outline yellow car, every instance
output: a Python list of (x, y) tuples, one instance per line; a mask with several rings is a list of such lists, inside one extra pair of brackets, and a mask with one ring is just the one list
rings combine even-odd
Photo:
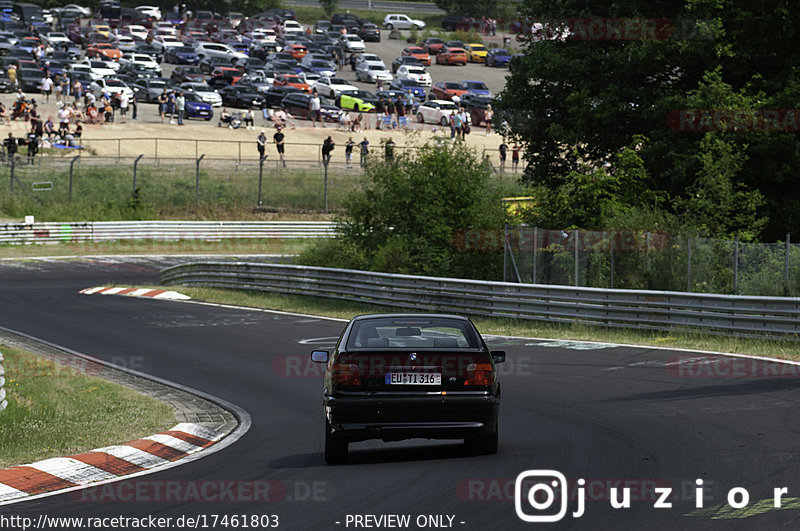
[(464, 49), (466, 50), (468, 59), (469, 62), (478, 63), (484, 63), (486, 56), (488, 52), (487, 48), (483, 44), (477, 43), (465, 44)]

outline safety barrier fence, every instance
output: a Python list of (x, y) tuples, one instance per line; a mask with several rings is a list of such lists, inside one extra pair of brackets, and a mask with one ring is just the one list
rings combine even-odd
[(254, 222), (226, 221), (132, 221), (130, 222), (74, 222), (12, 223), (0, 224), (0, 244), (26, 244), (84, 242), (102, 242), (122, 240), (159, 240), (164, 241), (193, 240), (218, 241), (224, 239), (322, 238), (332, 236), (335, 230), (334, 222), (318, 221), (276, 221)]
[(542, 321), (581, 323), (600, 326), (649, 330), (676, 330), (699, 331), (741, 336), (769, 337), (778, 336), (796, 338), (800, 328), (800, 298), (736, 296), (678, 292), (587, 288), (399, 275), (350, 270), (288, 265), (245, 263), (200, 262), (169, 267), (161, 272), (161, 283), (169, 285), (176, 284), (306, 295), (425, 311), (448, 312), (487, 317), (499, 317)]
[(7, 407), (6, 392), (4, 388), (5, 382), (5, 372), (3, 364), (4, 360), (4, 357), (2, 353), (0, 353), (0, 412), (4, 411)]

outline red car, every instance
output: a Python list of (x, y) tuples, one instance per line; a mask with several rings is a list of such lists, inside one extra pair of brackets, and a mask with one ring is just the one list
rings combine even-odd
[(300, 44), (289, 44), (283, 51), (291, 54), (295, 60), (299, 61), (308, 53), (308, 49), (304, 45)]
[(441, 81), (434, 84), (431, 89), (431, 94), (434, 94), (435, 99), (444, 100), (452, 100), (453, 96), (460, 96), (468, 92), (468, 91), (463, 88), (459, 82), (447, 82)]
[(425, 39), (420, 43), (420, 47), (424, 48), (429, 54), (434, 55), (438, 54), (444, 46), (444, 41), (440, 38), (434, 37), (430, 37)]
[(431, 66), (431, 59), (429, 54), (424, 48), (420, 47), (406, 47), (402, 52), (401, 56), (409, 56), (414, 57), (418, 59), (426, 66)]
[(438, 55), (436, 60), (437, 64), (459, 65), (467, 65), (467, 54), (465, 50), (461, 48), (450, 48), (444, 47)]
[(295, 74), (281, 74), (276, 76), (274, 80), (273, 85), (278, 86), (291, 86), (302, 90), (307, 93), (311, 92), (310, 86), (305, 82), (299, 76)]
[(87, 57), (102, 56), (103, 59), (118, 60), (122, 57), (122, 52), (110, 43), (104, 42), (97, 42), (89, 45), (86, 53)]

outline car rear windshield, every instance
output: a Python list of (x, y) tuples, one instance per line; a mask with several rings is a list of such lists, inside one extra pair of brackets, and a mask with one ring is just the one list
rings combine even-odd
[(479, 340), (469, 321), (437, 317), (387, 317), (361, 320), (354, 324), (347, 343), (347, 350), (380, 348), (415, 349), (433, 348), (442, 349), (471, 349), (480, 348)]

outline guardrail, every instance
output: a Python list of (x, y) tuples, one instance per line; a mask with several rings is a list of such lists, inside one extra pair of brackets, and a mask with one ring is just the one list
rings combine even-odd
[(323, 221), (278, 221), (256, 222), (218, 221), (211, 222), (199, 221), (133, 221), (131, 222), (74, 222), (14, 223), (0, 224), (0, 244), (31, 244), (79, 242), (91, 241), (96, 242), (124, 240), (152, 240), (169, 241), (189, 239), (194, 240), (218, 241), (222, 239), (320, 238), (333, 236), (336, 223)]
[(270, 264), (199, 262), (171, 267), (161, 271), (161, 283), (264, 291), (323, 297), (427, 311), (448, 312), (489, 317), (502, 317), (543, 321), (581, 323), (610, 327), (662, 330), (680, 329), (759, 337), (797, 335), (800, 331), (800, 298), (760, 297), (657, 291), (605, 289), (497, 282), (387, 274), (350, 270)]
[(4, 411), (7, 407), (6, 392), (4, 388), (5, 380), (5, 372), (3, 364), (4, 360), (5, 362), (4, 357), (2, 353), (0, 353), (0, 412)]

